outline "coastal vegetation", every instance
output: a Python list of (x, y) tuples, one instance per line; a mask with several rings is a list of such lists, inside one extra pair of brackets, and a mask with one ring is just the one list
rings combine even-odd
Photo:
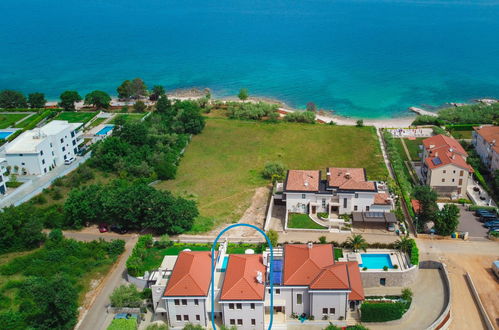
[(75, 103), (78, 102), (82, 101), (82, 98), (77, 91), (65, 91), (60, 95), (60, 99), (59, 106), (61, 107), (66, 111), (74, 111), (75, 109)]
[(227, 116), (232, 119), (257, 120), (261, 120), (265, 118), (277, 120), (278, 115), (277, 111), (278, 105), (261, 102), (255, 103), (230, 102), (226, 102), (225, 104)]
[(34, 109), (39, 108), (43, 108), (45, 105), (47, 101), (45, 98), (45, 95), (42, 93), (36, 92), (28, 95), (28, 97), (27, 102), (30, 108)]
[(87, 105), (91, 105), (93, 106), (97, 109), (105, 109), (109, 108), (111, 100), (111, 97), (105, 92), (98, 90), (94, 90), (86, 95), (84, 100), (84, 104)]
[(14, 329), (71, 329), (77, 324), (78, 307), (84, 298), (84, 294), (92, 279), (106, 273), (117, 258), (124, 250), (124, 241), (116, 240), (109, 242), (103, 241), (81, 242), (64, 238), (60, 231), (52, 231), (44, 246), (32, 252), (19, 254), (7, 255), (0, 257), (0, 319), (3, 328)]
[(290, 112), (285, 115), (284, 120), (285, 121), (290, 122), (294, 122), (305, 123), (314, 124), (316, 121), (315, 117), (315, 113), (310, 111), (297, 111), (295, 112)]
[(249, 93), (248, 89), (244, 88), (240, 89), (240, 90), (238, 94), (238, 98), (243, 101), (247, 100), (249, 97)]
[(17, 91), (11, 90), (4, 90), (0, 92), (0, 108), (12, 109), (13, 108), (26, 108), (28, 105), (26, 98), (22, 93)]
[(132, 98), (137, 99), (147, 96), (148, 92), (147, 91), (147, 86), (141, 78), (136, 78), (132, 80), (126, 80), (117, 88), (118, 98), (128, 100)]
[(475, 104), (456, 107), (451, 107), (440, 110), (437, 117), (424, 115), (417, 116), (412, 125), (436, 125), (440, 126), (450, 124), (498, 124), (499, 120), (499, 103), (495, 103), (490, 105), (479, 104)]
[(156, 188), (169, 190), (177, 195), (192, 199), (198, 202), (201, 217), (195, 220), (195, 228), (202, 226), (203, 231), (208, 230), (211, 224), (217, 225), (237, 221), (249, 206), (256, 188), (268, 185), (269, 180), (263, 177), (262, 170), (267, 162), (279, 162), (291, 169), (323, 169), (330, 166), (349, 167), (365, 167), (369, 179), (387, 180), (387, 170), (381, 154), (381, 150), (373, 127), (358, 128), (349, 126), (310, 125), (306, 124), (282, 122), (278, 124), (263, 122), (232, 120), (220, 117), (210, 116), (206, 120), (207, 125), (202, 134), (194, 136), (185, 153), (178, 169), (176, 179), (155, 184)]

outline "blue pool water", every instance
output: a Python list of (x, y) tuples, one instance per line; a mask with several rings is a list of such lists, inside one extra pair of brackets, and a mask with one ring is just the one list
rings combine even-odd
[(362, 262), (363, 263), (358, 266), (362, 268), (365, 267), (369, 269), (383, 269), (384, 265), (391, 269), (392, 268), (394, 268), (392, 263), (390, 259), (390, 255), (388, 254), (361, 254)]
[(225, 256), (223, 261), (222, 264), (221, 270), (220, 270), (221, 272), (225, 272), (226, 270), (229, 258), (229, 256)]
[(304, 108), (307, 102), (314, 101), (319, 108), (332, 109), (343, 115), (370, 117), (388, 117), (407, 114), (407, 106), (436, 106), (448, 102), (463, 102), (480, 97), (499, 97), (499, 0), (252, 0), (142, 0), (1, 0), (0, 13), (4, 13), (0, 23), (0, 89), (16, 89), (26, 93), (43, 92), (49, 100), (57, 100), (63, 90), (77, 90), (83, 96), (92, 90), (102, 90), (115, 95), (117, 86), (125, 79), (143, 78), (148, 86), (164, 85), (167, 90), (190, 87), (211, 88), (214, 96), (236, 95), (240, 88), (249, 88), (250, 94), (279, 98), (296, 107)]
[(105, 135), (114, 128), (114, 125), (106, 125), (106, 126), (97, 132), (96, 135)]
[(4, 132), (0, 132), (0, 139), (5, 139), (13, 133), (14, 132), (8, 131), (2, 131)]

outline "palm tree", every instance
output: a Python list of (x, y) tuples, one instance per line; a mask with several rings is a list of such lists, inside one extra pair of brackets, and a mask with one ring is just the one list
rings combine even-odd
[(407, 253), (411, 250), (412, 246), (412, 241), (409, 237), (405, 236), (402, 236), (400, 239), (395, 242), (395, 248), (403, 252)]
[(366, 251), (368, 244), (364, 238), (363, 239), (362, 235), (358, 234), (359, 235), (352, 235), (354, 236), (348, 238), (347, 240), (347, 244), (354, 252), (358, 252), (356, 251), (361, 250)]

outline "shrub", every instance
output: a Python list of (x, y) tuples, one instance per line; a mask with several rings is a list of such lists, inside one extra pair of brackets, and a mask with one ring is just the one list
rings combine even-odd
[(319, 239), (319, 243), (322, 244), (326, 244), (326, 236), (321, 236), (317, 239)]
[(274, 182), (280, 180), (284, 179), (286, 171), (285, 167), (282, 163), (278, 162), (267, 162), (262, 172), (263, 177), (267, 179), (273, 179)]
[(383, 270), (386, 271), (388, 271), (388, 266), (384, 265), (386, 266), (383, 266)]
[(410, 252), (409, 251), (410, 257), (410, 261), (412, 265), (418, 265), (419, 263), (419, 250), (417, 246), (416, 241), (413, 239), (411, 239), (411, 244), (412, 244)]
[(167, 330), (170, 328), (165, 324), (160, 324), (154, 323), (150, 325), (145, 329), (148, 330)]
[(314, 112), (306, 111), (297, 111), (293, 112), (288, 112), (284, 118), (285, 121), (290, 122), (296, 122), (314, 124), (315, 122), (315, 114)]
[(141, 291), (141, 295), (142, 299), (148, 300), (152, 300), (152, 292), (151, 288), (144, 288), (142, 292)]
[(364, 125), (364, 123), (362, 119), (360, 119), (356, 121), (356, 127), (363, 127)]
[(367, 267), (363, 267), (363, 271), (365, 271), (369, 269)]
[(407, 310), (410, 305), (409, 303), (399, 302), (383, 302), (365, 301), (361, 306), (361, 322), (385, 322), (400, 319)]
[(267, 233), (267, 235), (273, 247), (276, 247), (278, 244), (279, 235), (278, 234), (276, 231), (271, 229)]
[(110, 297), (111, 305), (114, 307), (129, 307), (134, 308), (139, 307), (142, 303), (142, 298), (141, 294), (137, 289), (137, 287), (133, 284), (128, 285), (130, 286), (124, 285), (120, 286), (114, 290)]
[(229, 118), (234, 119), (260, 120), (264, 117), (270, 116), (273, 113), (277, 113), (278, 106), (274, 104), (264, 103), (262, 102), (252, 103), (229, 102), (227, 105), (227, 114)]
[(407, 301), (412, 301), (413, 293), (411, 289), (409, 288), (404, 288), (402, 291), (402, 299), (403, 299)]

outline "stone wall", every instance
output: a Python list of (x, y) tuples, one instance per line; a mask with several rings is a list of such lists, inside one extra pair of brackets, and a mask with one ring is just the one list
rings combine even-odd
[[(404, 287), (409, 285), (416, 279), (418, 268), (417, 266), (412, 266), (411, 268), (404, 270), (398, 270), (378, 271), (368, 270), (366, 271), (360, 270), (363, 287), (365, 288), (378, 287), (386, 286), (387, 287)], [(385, 285), (381, 285), (379, 281), (384, 278), (385, 280)]]

